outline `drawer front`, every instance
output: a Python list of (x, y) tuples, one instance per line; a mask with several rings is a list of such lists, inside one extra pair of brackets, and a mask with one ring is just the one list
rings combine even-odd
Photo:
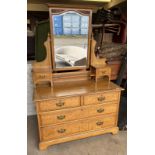
[(107, 101), (117, 101), (119, 98), (119, 93), (117, 92), (110, 92), (106, 93), (102, 93), (98, 94), (88, 95), (84, 96), (84, 105), (95, 104), (101, 104), (106, 102)]
[(109, 68), (104, 68), (102, 69), (97, 69), (97, 75), (99, 76), (106, 75), (110, 75), (111, 71), (111, 69)]
[(52, 77), (51, 78), (51, 73), (34, 73), (33, 76), (34, 80), (38, 80), (41, 81), (47, 79), (51, 79)]
[(99, 116), (101, 117), (97, 117), (93, 119), (90, 121), (89, 122), (89, 130), (97, 130), (102, 129), (107, 127), (111, 127), (115, 125), (116, 120), (116, 116), (105, 116), (107, 117), (103, 116)]
[(87, 115), (92, 116), (103, 115), (104, 114), (117, 113), (118, 104), (107, 104), (105, 105), (98, 105), (92, 106), (88, 108), (89, 114)]
[(45, 127), (41, 128), (42, 138), (42, 140), (46, 140), (59, 138), (69, 135), (80, 132), (80, 122), (75, 122), (77, 123), (68, 124), (60, 125), (53, 127)]
[(56, 110), (66, 108), (76, 107), (80, 106), (80, 97), (72, 97), (63, 99), (50, 100), (37, 102), (38, 110), (41, 112), (53, 110)]
[(46, 114), (39, 114), (40, 116), (40, 122), (41, 126), (49, 125), (53, 124), (57, 124), (62, 123), (68, 121), (79, 119), (85, 117), (87, 114), (88, 116), (88, 111), (85, 112), (87, 113), (83, 113), (83, 109), (81, 108), (70, 108), (72, 109), (62, 110), (61, 110), (50, 112)]
[(62, 125), (52, 126), (47, 127), (43, 127), (39, 130), (41, 130), (41, 138), (42, 140), (46, 140), (55, 139), (67, 136), (78, 133), (94, 130), (98, 130), (106, 128), (115, 126), (116, 116), (112, 115), (108, 115), (110, 116), (103, 116), (93, 117), (86, 120), (79, 121), (75, 121), (71, 123), (67, 123)]

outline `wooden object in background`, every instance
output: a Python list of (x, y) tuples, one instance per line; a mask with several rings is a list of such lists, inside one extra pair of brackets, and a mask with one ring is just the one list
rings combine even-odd
[[(107, 63), (108, 65), (111, 69), (111, 80), (115, 80), (119, 77), (118, 76), (121, 66), (122, 63), (121, 60), (116, 60), (118, 61), (113, 60), (115, 61), (108, 61)], [(127, 77), (127, 72), (126, 70), (124, 77), (122, 78), (126, 79)]]

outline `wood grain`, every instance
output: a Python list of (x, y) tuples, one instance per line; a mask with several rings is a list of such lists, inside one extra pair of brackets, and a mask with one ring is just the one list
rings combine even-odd
[(67, 98), (61, 98), (42, 101), (38, 101), (37, 104), (38, 108), (38, 112), (52, 111), (55, 110), (63, 109), (67, 108), (76, 107), (80, 106), (80, 97), (71, 97)]
[(44, 126), (56, 124), (60, 124), (68, 121), (81, 119), (84, 118), (88, 118), (94, 116), (106, 114), (116, 113), (118, 105), (116, 104), (114, 104), (110, 103), (112, 104), (101, 105), (99, 104), (95, 105), (83, 106), (76, 108), (71, 108), (60, 110), (46, 112), (40, 113), (38, 114), (40, 118), (40, 126)]
[(87, 119), (79, 120), (59, 125), (55, 125), (47, 127), (42, 127), (41, 130), (41, 136), (43, 141), (46, 140), (55, 139), (66, 136), (71, 136), (73, 134), (87, 131), (92, 130), (97, 130), (102, 129), (106, 127), (109, 127), (114, 126), (115, 122), (115, 115), (105, 115), (107, 116), (102, 115), (101, 116), (95, 117), (94, 117)]
[[(35, 62), (33, 65), (33, 74), (34, 84), (37, 84), (34, 90), (34, 100), (36, 107), (40, 140), (39, 146), (40, 150), (44, 150), (50, 145), (56, 144), (69, 141), (88, 137), (106, 133), (111, 133), (115, 134), (119, 131), (117, 126), (119, 107), (120, 95), (122, 88), (109, 81), (111, 77), (111, 68), (106, 65), (106, 58), (101, 59), (97, 58), (95, 54), (95, 47), (96, 43), (93, 38), (91, 40), (91, 25), (92, 11), (88, 6), (82, 9), (75, 6), (70, 8), (61, 6), (63, 5), (57, 6), (49, 5), (50, 20), (51, 36), (48, 36), (47, 40), (44, 44), (47, 52), (47, 56), (45, 60), (41, 62)], [(88, 45), (88, 55), (87, 68), (70, 68), (70, 71), (65, 68), (56, 69), (54, 59), (54, 51), (52, 19), (52, 13), (57, 14), (68, 10), (72, 10), (85, 14), (89, 15), (89, 22)], [(51, 86), (45, 83), (39, 83), (42, 82), (46, 82), (51, 80)], [(109, 79), (105, 81), (102, 77), (108, 75)], [(95, 76), (95, 81), (90, 78)], [(100, 76), (102, 80), (98, 80)]]
[(52, 99), (56, 99), (58, 96), (59, 98), (64, 97), (76, 96), (85, 95), (99, 93), (114, 92), (118, 92), (124, 89), (111, 82), (109, 84), (108, 81), (101, 80), (96, 83), (94, 81), (90, 80), (81, 80), (83, 81), (70, 82), (66, 84), (65, 82), (55, 84), (53, 88), (52, 88), (48, 85), (43, 85), (39, 86), (34, 89), (34, 101), (40, 101)]
[(116, 134), (118, 131), (118, 127), (110, 127), (112, 128), (107, 128), (100, 130), (92, 131), (84, 132), (77, 134), (69, 136), (63, 137), (58, 139), (54, 139), (47, 141), (41, 141), (39, 144), (39, 148), (40, 150), (44, 150), (47, 149), (48, 146), (61, 143), (70, 141), (75, 140), (76, 140), (89, 137), (96, 136), (102, 134), (109, 133)]
[(119, 93), (117, 92), (108, 92), (104, 93), (99, 93), (95, 94), (87, 95), (84, 96), (84, 105), (95, 104), (103, 104), (108, 102), (106, 101), (117, 101), (119, 98)]

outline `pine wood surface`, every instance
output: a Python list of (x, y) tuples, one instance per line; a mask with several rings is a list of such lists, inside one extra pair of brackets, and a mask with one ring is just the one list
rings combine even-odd
[(118, 91), (124, 90), (122, 88), (111, 82), (109, 84), (108, 81), (106, 81), (102, 80), (97, 82), (97, 83), (92, 80), (86, 80), (88, 81), (82, 80), (84, 81), (79, 81), (67, 83), (58, 83), (54, 85), (55, 86), (51, 88), (49, 85), (41, 85), (35, 88), (34, 93), (34, 101), (40, 101), (52, 99), (57, 99), (55, 98), (59, 97), (59, 99), (63, 99), (63, 97), (75, 96), (80, 95), (96, 93), (107, 92), (112, 92), (113, 90)]
[(100, 104), (87, 106), (83, 106), (76, 108), (72, 108), (60, 110), (52, 111), (41, 113), (39, 113), (40, 121), (40, 126), (44, 126), (56, 124), (60, 124), (65, 122), (78, 119), (87, 118), (94, 116), (102, 115), (103, 114), (107, 114), (116, 113), (117, 111), (117, 104), (112, 104), (113, 103), (109, 104), (105, 104), (105, 105)]
[[(117, 126), (119, 107), (120, 95), (122, 88), (109, 81), (110, 77), (107, 81), (103, 77), (100, 81), (96, 79), (105, 75), (111, 76), (111, 69), (106, 64), (106, 58), (99, 59), (95, 54), (95, 47), (96, 43), (91, 35), (91, 25), (92, 11), (83, 9), (75, 8), (62, 8), (56, 9), (49, 5), (51, 36), (48, 36), (47, 40), (45, 44), (47, 55), (46, 59), (42, 62), (37, 63), (37, 62), (33, 65), (34, 81), (35, 86), (34, 91), (34, 100), (36, 107), (38, 121), (39, 137), (40, 135), (39, 149), (42, 150), (46, 149), (50, 145), (52, 145), (73, 140), (94, 136), (106, 133), (116, 134), (119, 131)], [(87, 54), (88, 58), (87, 64), (87, 68), (76, 68), (76, 67), (68, 69), (64, 68), (60, 68), (59, 70), (55, 68), (53, 39), (52, 20), (52, 13), (56, 14), (67, 10), (72, 10), (79, 11), (83, 14), (89, 14), (89, 22), (88, 45), (88, 50)], [(49, 81), (51, 78), (51, 85), (45, 84), (38, 84), (38, 82)], [(95, 73), (96, 80), (95, 81), (91, 79), (91, 75), (94, 74)], [(93, 74), (91, 69), (94, 67), (95, 71)]]
[(95, 136), (107, 133), (117, 134), (118, 130), (118, 127), (112, 127), (108, 128), (105, 128), (101, 130), (92, 131), (82, 132), (81, 133), (68, 136), (65, 136), (61, 138), (48, 140), (46, 141), (41, 141), (39, 144), (39, 149), (42, 150), (48, 149), (47, 148), (48, 146), (61, 143), (70, 141), (75, 140), (76, 140), (89, 137)]
[(89, 119), (85, 119), (68, 123), (62, 124), (61, 125), (45, 127), (41, 128), (42, 136), (42, 140), (46, 140), (55, 139), (69, 135), (70, 137), (73, 134), (83, 132), (85, 131), (98, 130), (102, 129), (106, 127), (110, 127), (114, 126), (115, 122), (115, 115), (111, 115), (109, 116), (100, 116)]
[(117, 124), (119, 107), (120, 93), (122, 89), (118, 86), (111, 82), (103, 80), (96, 82), (92, 80), (85, 80), (83, 81), (79, 81), (67, 83), (63, 82), (55, 84), (53, 88), (48, 85), (40, 85), (36, 86), (34, 96), (34, 100), (35, 100), (38, 119), (38, 126), (39, 130), (40, 140), (39, 146), (40, 150), (46, 149), (49, 145), (53, 145), (55, 144), (72, 140), (84, 138), (110, 132), (114, 134), (118, 132)]

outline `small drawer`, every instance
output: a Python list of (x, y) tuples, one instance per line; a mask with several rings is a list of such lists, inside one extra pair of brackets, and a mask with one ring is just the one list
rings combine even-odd
[(109, 92), (107, 93), (103, 93), (88, 95), (84, 96), (84, 105), (95, 104), (100, 104), (104, 103), (108, 101), (117, 101), (119, 98), (119, 93), (117, 92)]
[(111, 127), (115, 125), (116, 120), (116, 116), (105, 116), (107, 117), (103, 116), (99, 116), (101, 117), (97, 117), (89, 121), (89, 130), (97, 130), (102, 129), (107, 127)]
[(72, 97), (68, 98), (51, 100), (41, 101), (37, 102), (37, 104), (39, 112), (41, 112), (55, 110), (66, 108), (69, 108), (76, 107), (80, 106), (80, 97)]
[(82, 118), (86, 115), (89, 115), (85, 113), (84, 114), (82, 108), (70, 108), (72, 109), (59, 110), (45, 113), (39, 114), (40, 120), (40, 125), (43, 126), (54, 124), (57, 124), (64, 123), (64, 122), (78, 119)]
[(109, 67), (107, 68), (97, 69), (97, 74), (96, 72), (97, 76), (110, 75), (111, 73), (111, 68)]
[(68, 124), (60, 125), (48, 127), (45, 127), (41, 128), (42, 138), (42, 140), (56, 139), (62, 137), (73, 134), (80, 132), (80, 124), (81, 126), (80, 122), (75, 122), (77, 123), (72, 123)]
[(91, 106), (88, 108), (89, 112), (88, 116), (89, 115), (90, 116), (94, 116), (106, 114), (115, 113), (117, 112), (118, 104), (107, 104), (105, 105), (99, 105)]
[(51, 77), (51, 73), (33, 73), (33, 80), (35, 81), (39, 81), (37, 80), (42, 81), (53, 78)]

